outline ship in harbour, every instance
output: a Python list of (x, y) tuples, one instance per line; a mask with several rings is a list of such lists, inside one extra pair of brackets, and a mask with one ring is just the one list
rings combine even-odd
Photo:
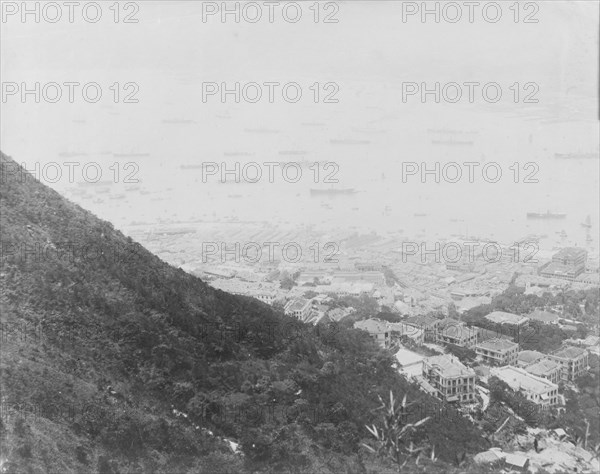
[(591, 223), (591, 219), (590, 215), (588, 215), (585, 220), (585, 221), (581, 223), (582, 226), (589, 229), (592, 227)]
[(332, 139), (331, 138), (330, 143), (334, 145), (362, 145), (371, 144), (370, 140), (350, 139)]
[(546, 213), (530, 212), (527, 213), (527, 218), (530, 219), (562, 219), (566, 218), (566, 214), (564, 213), (558, 213), (547, 211)]
[(435, 145), (461, 146), (473, 146), (474, 142), (473, 141), (463, 140), (445, 139), (447, 140), (434, 139), (436, 140), (431, 140), (431, 143)]

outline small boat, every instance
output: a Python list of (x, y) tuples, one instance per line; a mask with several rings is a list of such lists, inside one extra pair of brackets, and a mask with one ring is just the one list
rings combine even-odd
[(458, 146), (473, 146), (474, 142), (472, 141), (456, 140), (450, 139), (452, 140), (432, 140), (431, 143), (435, 145), (439, 145)]
[(591, 223), (591, 219), (590, 215), (588, 215), (583, 223), (581, 223), (582, 226), (588, 228), (588, 229), (592, 227)]
[(530, 219), (561, 219), (566, 218), (566, 214), (564, 213), (555, 213), (548, 211), (546, 213), (528, 212), (527, 214), (527, 218)]
[(348, 139), (332, 139), (331, 138), (330, 143), (336, 145), (364, 145), (372, 143), (368, 140)]

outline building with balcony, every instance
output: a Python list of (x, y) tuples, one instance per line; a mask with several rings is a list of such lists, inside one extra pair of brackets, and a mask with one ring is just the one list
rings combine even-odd
[(519, 346), (518, 344), (503, 338), (494, 338), (478, 343), (475, 347), (475, 351), (484, 363), (492, 365), (506, 365), (515, 364), (517, 360)]
[(548, 278), (556, 278), (574, 281), (578, 277), (585, 272), (587, 257), (587, 251), (583, 249), (575, 247), (569, 247), (561, 250), (554, 255), (551, 262), (540, 271), (541, 275)]
[(463, 365), (456, 357), (449, 355), (440, 355), (424, 359), (423, 364), (423, 376), (436, 391), (436, 396), (442, 400), (449, 402), (468, 403), (475, 402), (475, 383), (476, 375), (474, 370)]
[(560, 349), (549, 356), (549, 358), (559, 363), (561, 367), (561, 381), (572, 381), (579, 376), (584, 374), (587, 370), (588, 366), (588, 351), (581, 347), (566, 346)]
[(464, 322), (449, 318), (439, 321), (436, 327), (436, 343), (447, 343), (469, 348), (473, 347), (477, 344), (478, 328), (472, 327), (468, 327)]
[(286, 315), (296, 317), (302, 321), (306, 321), (311, 312), (311, 301), (304, 298), (294, 298), (287, 303), (284, 308), (284, 312)]
[(513, 391), (519, 391), (529, 400), (543, 408), (547, 408), (559, 404), (558, 389), (558, 385), (547, 380), (531, 374), (521, 368), (510, 366), (491, 368), (490, 375), (498, 378), (506, 383)]
[(584, 271), (587, 259), (587, 251), (584, 249), (576, 247), (569, 247), (567, 248), (563, 248), (552, 257), (552, 262), (575, 267), (583, 266)]
[(277, 296), (275, 292), (260, 292), (258, 293), (252, 294), (252, 296), (261, 301), (267, 304), (272, 305), (275, 300)]

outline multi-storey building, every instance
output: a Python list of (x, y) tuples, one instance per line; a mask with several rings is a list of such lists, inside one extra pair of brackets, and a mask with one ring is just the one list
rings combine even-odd
[(477, 355), (481, 358), (483, 362), (492, 365), (508, 365), (516, 363), (518, 354), (518, 344), (506, 339), (498, 338), (494, 338), (486, 341), (479, 342), (475, 348)]
[(545, 408), (559, 404), (558, 391), (558, 385), (547, 380), (528, 373), (528, 372), (521, 368), (510, 366), (503, 366), (505, 367), (492, 368), (489, 375), (497, 377), (509, 385), (512, 390), (519, 391), (524, 394), (527, 399)]
[(405, 324), (418, 328), (423, 330), (425, 339), (427, 341), (435, 342), (436, 338), (436, 329), (439, 324), (441, 320), (428, 316), (424, 315), (417, 316), (411, 317), (405, 320)]
[(561, 367), (561, 381), (571, 381), (586, 372), (588, 365), (588, 353), (586, 349), (580, 347), (566, 346), (553, 353), (548, 357), (559, 363)]
[(391, 330), (385, 322), (375, 318), (364, 320), (354, 323), (354, 328), (366, 331), (382, 348), (388, 348), (391, 343)]
[(424, 343), (424, 333), (421, 329), (402, 323), (392, 323), (374, 318), (359, 321), (354, 324), (354, 328), (363, 330), (368, 332), (369, 334), (381, 347), (386, 348), (390, 347), (393, 341), (402, 336), (406, 336), (410, 338), (418, 344)]
[(552, 257), (552, 262), (570, 266), (577, 267), (583, 266), (584, 271), (587, 259), (587, 252), (585, 249), (574, 247), (569, 247), (567, 248), (563, 248)]
[(311, 301), (304, 298), (294, 298), (287, 303), (284, 308), (284, 312), (286, 315), (295, 317), (303, 321), (307, 319), (311, 312)]
[(516, 362), (516, 366), (524, 368), (543, 359), (547, 357), (546, 355), (540, 352), (531, 350), (525, 350), (518, 353)]
[(523, 368), (528, 372), (533, 375), (546, 379), (553, 383), (558, 384), (561, 379), (561, 367), (559, 363), (553, 360), (549, 359), (543, 359), (529, 365)]
[(435, 389), (439, 398), (448, 402), (475, 402), (475, 385), (476, 375), (474, 370), (463, 365), (458, 359), (453, 356), (447, 355), (440, 355), (427, 358), (423, 361), (423, 376)]
[(468, 327), (464, 322), (452, 319), (453, 318), (447, 318), (440, 321), (436, 328), (436, 342), (441, 343), (448, 343), (470, 348), (477, 344), (478, 329), (474, 327)]
[(583, 249), (574, 247), (562, 249), (552, 257), (552, 261), (539, 272), (543, 277), (558, 278), (573, 281), (580, 275), (585, 272), (587, 256), (587, 251)]
[(424, 332), (423, 330), (407, 324), (403, 322), (399, 323), (387, 323), (387, 327), (391, 330), (391, 335), (392, 339), (401, 337), (406, 336), (411, 339), (418, 344), (424, 344)]
[(500, 311), (495, 311), (485, 316), (487, 320), (500, 325), (503, 326), (505, 325), (513, 328), (518, 329), (528, 326), (529, 318), (506, 312)]
[(276, 293), (274, 292), (262, 292), (251, 295), (253, 296), (257, 299), (267, 304), (272, 305), (276, 298)]

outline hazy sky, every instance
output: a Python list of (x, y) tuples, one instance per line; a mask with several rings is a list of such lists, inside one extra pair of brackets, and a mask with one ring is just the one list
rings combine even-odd
[[(168, 2), (121, 3), (117, 24), (109, 3), (102, 3), (102, 19), (88, 24), (77, 10), (71, 24), (65, 7), (60, 22), (21, 20), (20, 13), (3, 17), (1, 49), (2, 83), (27, 84), (57, 82), (99, 83), (103, 98), (90, 104), (76, 91), (74, 103), (68, 103), (66, 87), (60, 101), (35, 103), (31, 94), (23, 104), (19, 93), (3, 98), (1, 136), (3, 151), (26, 163), (60, 161), (60, 153), (86, 153), (78, 159), (102, 161), (110, 167), (112, 154), (150, 153), (137, 161), (143, 185), (153, 190), (175, 189), (162, 204), (128, 198), (126, 205), (84, 204), (110, 220), (126, 223), (134, 215), (169, 215), (169, 205), (208, 199), (208, 188), (194, 186), (189, 172), (183, 174), (179, 165), (222, 160), (226, 153), (247, 153), (246, 161), (278, 161), (283, 150), (306, 151), (305, 160), (338, 162), (340, 185), (364, 191), (349, 206), (365, 213), (362, 220), (377, 228), (373, 208), (384, 201), (404, 204), (398, 220), (419, 211), (472, 216), (486, 231), (506, 229), (517, 215), (522, 218), (527, 210), (555, 209), (569, 211), (575, 225), (587, 214), (598, 215), (597, 162), (567, 166), (552, 159), (555, 152), (598, 151), (598, 1), (519, 2), (519, 22), (515, 23), (513, 2), (501, 2), (502, 19), (492, 24), (476, 9), (472, 24), (463, 5), (463, 18), (455, 24), (445, 20), (452, 11), (437, 24), (430, 15), (423, 23), (419, 14), (402, 18), (409, 2), (380, 1), (358, 2), (300, 2), (302, 17), (297, 23), (286, 22), (279, 7), (270, 24), (266, 7), (260, 22), (221, 20), (219, 14), (203, 18), (203, 2)], [(511, 181), (447, 186), (398, 186), (402, 161), (495, 160), (507, 167), (515, 161), (539, 163), (539, 186), (515, 186)], [(211, 189), (211, 210), (222, 216), (231, 214), (276, 216), (294, 209), (293, 217), (307, 223), (321, 210), (296, 200), (296, 194), (308, 192), (309, 181), (299, 185), (255, 186), (244, 202), (228, 200)], [(489, 103), (477, 94), (474, 103), (421, 103), (418, 93), (403, 103), (403, 83), (467, 82), (498, 83), (504, 95), (498, 103)], [(250, 83), (299, 83), (303, 99), (291, 104), (276, 93), (274, 104), (263, 98), (257, 103), (221, 101), (218, 94), (203, 101), (203, 82)], [(466, 150), (432, 146), (432, 128), (474, 133), (474, 145)], [(338, 146), (330, 141), (351, 139), (370, 143), (364, 145)], [(357, 217), (335, 212), (340, 225)], [(336, 103), (323, 103), (328, 92), (335, 92)], [(538, 103), (524, 103), (523, 98), (532, 91)], [(315, 83), (319, 83), (319, 103), (313, 103)], [(520, 92), (518, 104), (512, 100), (516, 82)], [(70, 185), (63, 181), (51, 185), (62, 190)], [(128, 13), (139, 22), (122, 23)], [(314, 22), (315, 5), (319, 5), (319, 23)], [(328, 14), (338, 23), (323, 23)], [(118, 103), (113, 102), (115, 86), (119, 91)], [(536, 19), (538, 23), (524, 23), (525, 18)], [(505, 206), (490, 213), (489, 206)], [(125, 103), (129, 93), (136, 103)], [(377, 181), (385, 174), (387, 183)]]

